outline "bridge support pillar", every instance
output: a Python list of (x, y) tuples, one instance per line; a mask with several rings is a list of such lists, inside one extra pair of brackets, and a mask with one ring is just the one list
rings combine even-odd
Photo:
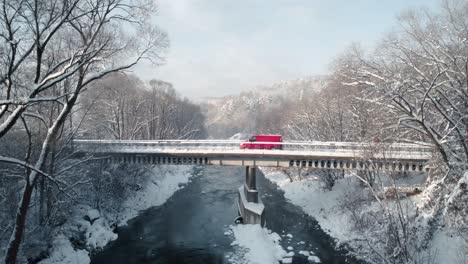
[(258, 191), (256, 187), (256, 169), (257, 168), (253, 167), (246, 166), (246, 174), (244, 186), (244, 191), (246, 198), (248, 202), (258, 203), (259, 199)]
[(265, 220), (264, 205), (259, 196), (258, 191), (256, 187), (256, 168), (247, 166), (246, 171), (245, 181), (244, 185), (239, 188), (238, 195), (238, 206), (239, 214), (242, 218), (244, 224), (259, 224), (263, 226), (265, 225)]

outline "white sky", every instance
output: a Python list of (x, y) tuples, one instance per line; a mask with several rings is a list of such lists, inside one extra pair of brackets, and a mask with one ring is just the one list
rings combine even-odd
[(438, 5), (438, 0), (245, 0), (156, 0), (159, 8), (158, 15), (155, 19), (156, 23), (169, 34), (170, 44), (165, 65), (157, 67), (144, 63), (134, 68), (134, 73), (144, 80), (159, 79), (173, 83), (175, 88), (180, 94), (193, 99), (209, 96), (219, 96), (238, 93), (242, 90), (248, 89), (260, 84), (269, 84), (279, 81), (326, 73), (331, 60), (353, 41), (368, 47), (396, 25), (395, 16), (405, 8), (425, 6), (431, 8)]

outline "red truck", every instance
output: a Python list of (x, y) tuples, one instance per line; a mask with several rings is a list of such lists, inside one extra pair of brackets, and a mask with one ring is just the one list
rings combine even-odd
[(259, 134), (261, 135), (255, 135), (251, 137), (247, 140), (240, 144), (240, 149), (246, 149), (244, 148), (253, 149), (282, 149), (282, 144), (278, 142), (282, 142), (282, 136), (280, 135), (265, 135)]

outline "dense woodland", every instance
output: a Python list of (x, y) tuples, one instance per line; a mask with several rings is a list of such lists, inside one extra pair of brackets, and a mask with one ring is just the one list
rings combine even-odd
[(78, 130), (78, 137), (86, 138), (126, 140), (137, 139), (149, 140), (154, 139), (198, 139), (207, 137), (204, 127), (205, 119), (199, 106), (192, 103), (187, 99), (180, 97), (170, 83), (157, 80), (152, 80), (146, 84), (133, 75), (120, 73), (108, 76), (96, 82), (87, 92), (83, 93), (81, 102), (82, 110), (78, 116), (83, 119), (83, 123)]
[[(399, 16), (397, 29), (387, 35), (371, 50), (365, 50), (355, 43), (331, 62), (330, 74), (292, 85), (285, 83), (277, 94), (254, 90), (234, 96), (196, 104), (178, 94), (173, 84), (156, 79), (146, 82), (124, 71), (143, 59), (150, 59), (156, 64), (162, 63), (169, 42), (166, 33), (151, 23), (149, 19), (156, 8), (148, 1), (106, 0), (62, 0), (58, 1), (8, 0), (0, 3), (0, 202), (0, 257), (7, 263), (35, 262), (46, 254), (52, 230), (60, 228), (71, 215), (69, 208), (82, 204), (109, 211), (145, 181), (145, 168), (119, 168), (132, 174), (131, 178), (111, 176), (96, 165), (86, 165), (94, 158), (70, 159), (70, 146), (72, 138), (115, 139), (183, 139), (226, 138), (238, 132), (251, 133), (279, 133), (292, 140), (379, 142), (379, 147), (385, 148), (385, 143), (410, 142), (433, 147), (432, 169), (425, 195), (430, 198), (420, 210), (427, 212), (430, 224), (424, 231), (415, 231), (415, 215), (412, 219), (404, 211), (382, 207), (387, 223), (387, 251), (377, 251), (376, 263), (428, 263), (417, 259), (415, 252), (426, 246), (414, 240), (422, 232), (429, 238), (434, 225), (449, 225), (458, 228), (461, 234), (467, 235), (466, 185), (460, 188), (459, 182), (468, 165), (468, 1), (442, 1), (437, 11), (409, 10)], [(328, 188), (333, 188), (334, 181), (344, 176), (343, 172), (321, 172)], [(362, 178), (364, 188), (379, 188), (375, 182), (379, 175), (356, 175)], [(384, 175), (391, 178), (401, 175)]]

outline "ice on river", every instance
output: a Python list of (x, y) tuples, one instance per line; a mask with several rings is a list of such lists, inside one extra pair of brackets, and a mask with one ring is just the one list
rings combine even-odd
[(288, 254), (280, 245), (281, 238), (278, 234), (260, 226), (260, 225), (248, 225), (243, 225), (231, 226), (235, 239), (231, 245), (239, 247), (240, 254), (234, 254), (229, 260), (234, 263), (268, 264), (276, 263), (284, 258)]

